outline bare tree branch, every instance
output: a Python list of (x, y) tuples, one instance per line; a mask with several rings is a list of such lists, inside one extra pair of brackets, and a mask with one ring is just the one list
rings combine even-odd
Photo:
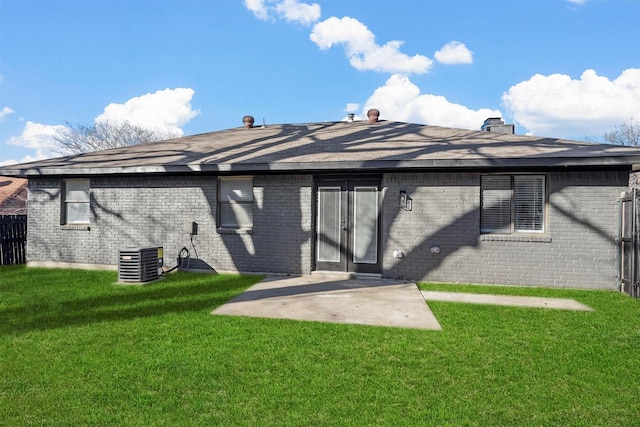
[(152, 142), (174, 138), (179, 136), (176, 132), (155, 130), (141, 127), (127, 122), (112, 122), (101, 122), (91, 126), (81, 125), (83, 124), (74, 125), (67, 123), (67, 130), (54, 137), (58, 148), (53, 150), (62, 155), (69, 155), (102, 150), (140, 144), (144, 144)]
[(605, 133), (603, 137), (606, 143), (627, 146), (640, 146), (640, 123), (632, 118), (629, 122), (625, 122), (616, 127), (612, 132)]

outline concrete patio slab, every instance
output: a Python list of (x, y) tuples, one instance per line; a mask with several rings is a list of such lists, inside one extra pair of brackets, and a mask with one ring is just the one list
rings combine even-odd
[(352, 278), (342, 275), (313, 274), (309, 276), (289, 277), (269, 276), (211, 313), (215, 315), (227, 315), (341, 323), (435, 330), (442, 330), (441, 326), (429, 308), (416, 284), (402, 281), (370, 278)]
[(495, 305), (525, 307), (543, 308), (588, 311), (593, 311), (593, 309), (573, 299), (548, 298), (544, 297), (534, 297), (514, 296), (496, 295), (474, 294), (450, 292), (430, 291), (421, 291), (422, 294), (426, 301), (438, 301)]

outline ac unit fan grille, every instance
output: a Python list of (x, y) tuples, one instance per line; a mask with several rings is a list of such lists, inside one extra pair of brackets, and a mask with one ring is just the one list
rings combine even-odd
[(158, 279), (159, 275), (158, 270), (159, 263), (158, 258), (158, 247), (147, 247), (145, 248), (128, 248), (119, 250), (119, 260), (118, 269), (120, 282), (135, 283), (143, 283)]

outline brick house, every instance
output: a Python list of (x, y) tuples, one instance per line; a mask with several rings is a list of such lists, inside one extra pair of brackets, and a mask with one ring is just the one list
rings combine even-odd
[(0, 168), (0, 174), (29, 178), (28, 264), (33, 265), (115, 267), (120, 247), (163, 246), (166, 266), (171, 266), (183, 246), (190, 251), (190, 267), (221, 272), (231, 271), (301, 275), (321, 271), (339, 271), (427, 281), (616, 289), (620, 193), (626, 190), (633, 165), (640, 164), (640, 149), (520, 135), (494, 121), (478, 131), (377, 120), (241, 127), (166, 141)]

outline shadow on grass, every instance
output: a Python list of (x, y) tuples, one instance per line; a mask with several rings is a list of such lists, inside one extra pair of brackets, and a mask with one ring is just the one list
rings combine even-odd
[(0, 334), (5, 335), (23, 334), (34, 331), (85, 325), (96, 323), (120, 321), (148, 317), (205, 310), (207, 314), (261, 279), (259, 277), (240, 277), (218, 278), (208, 283), (188, 284), (188, 281), (175, 282), (169, 280), (147, 285), (142, 287), (113, 285), (106, 294), (87, 297), (51, 299), (22, 306), (0, 310)]

